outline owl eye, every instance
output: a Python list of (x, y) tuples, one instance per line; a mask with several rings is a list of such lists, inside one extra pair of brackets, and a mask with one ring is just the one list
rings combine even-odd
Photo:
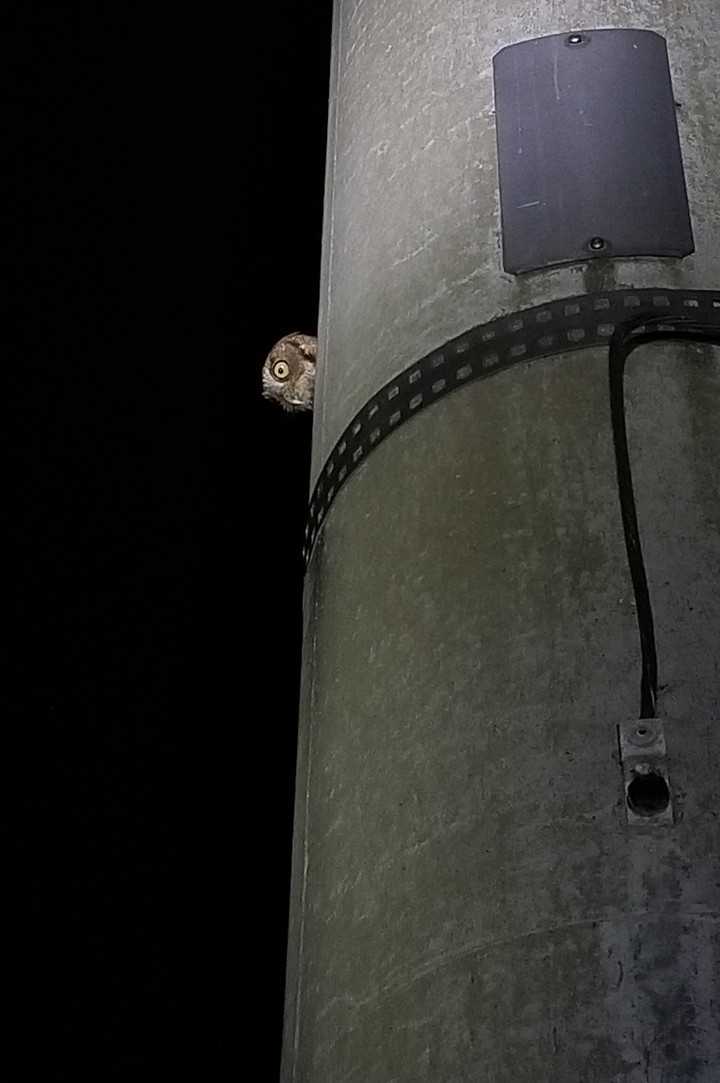
[(282, 381), (287, 380), (290, 374), (290, 370), (288, 364), (282, 360), (275, 363), (272, 370), (275, 378)]

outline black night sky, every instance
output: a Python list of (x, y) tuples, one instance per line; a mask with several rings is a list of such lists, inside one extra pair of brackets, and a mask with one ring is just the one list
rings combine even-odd
[(3, 250), (6, 320), (2, 344), (6, 413), (5, 585), (8, 651), (3, 712), (4, 985), (6, 990), (0, 1081), (213, 1079), (243, 1073), (258, 1083), (277, 1080), (282, 1020), (299, 674), (302, 585), (300, 550), (308, 483), (311, 421), (286, 414), (260, 398), (260, 366), (269, 348), (285, 332), (316, 331), (332, 5), (281, 2), (263, 8), (151, 12), (144, 6), (11, 5), (4, 13), (4, 157), (10, 185)]

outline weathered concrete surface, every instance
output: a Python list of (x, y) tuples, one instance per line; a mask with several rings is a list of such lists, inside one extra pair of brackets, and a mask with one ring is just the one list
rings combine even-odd
[(671, 829), (631, 831), (626, 824), (614, 725), (636, 714), (639, 698), (639, 649), (614, 483), (604, 352), (578, 353), (513, 370), (449, 396), (378, 448), (338, 496), (310, 571), (307, 596), (306, 691), (302, 722), (293, 946), (285, 1080), (319, 1081), (614, 1081), (717, 1080), (720, 1063), (720, 869), (718, 854), (720, 719), (717, 636), (720, 613), (720, 497), (718, 493), (720, 370), (717, 363), (667, 346), (661, 355), (650, 346), (634, 353), (628, 375), (630, 429), (639, 511), (656, 620), (669, 769), (678, 821)]
[[(377, 447), (340, 492), (326, 520), (308, 574), (283, 1083), (716, 1083), (720, 1076), (720, 776), (720, 484), (720, 364), (713, 350), (672, 345), (637, 349), (627, 366), (628, 419), (638, 510), (655, 620), (669, 771), (677, 822), (667, 828), (628, 828), (614, 727), (638, 711), (641, 662), (615, 484), (604, 351), (582, 351), (513, 368), (442, 399)], [(315, 422), (315, 470), (359, 404), (391, 375), (447, 338), (498, 313), (562, 295), (616, 285), (719, 286), (716, 206), (720, 19), (712, 3), (542, 4), (398, 3), (367, 0), (337, 5), (335, 54), (339, 64), (327, 201), (325, 351)], [(569, 269), (514, 280), (500, 271), (489, 58), (502, 44), (546, 32), (610, 25), (649, 27), (668, 36), (698, 252), (680, 264), (651, 261)]]

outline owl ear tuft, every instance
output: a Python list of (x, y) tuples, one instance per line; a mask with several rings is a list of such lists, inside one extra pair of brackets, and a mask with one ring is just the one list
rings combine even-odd
[(317, 341), (313, 340), (312, 345), (304, 342), (298, 343), (298, 350), (305, 358), (314, 362), (316, 361), (317, 353)]

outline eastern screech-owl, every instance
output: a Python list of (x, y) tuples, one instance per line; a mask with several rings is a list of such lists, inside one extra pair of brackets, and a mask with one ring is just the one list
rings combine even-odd
[(317, 339), (300, 333), (292, 333), (285, 336), (275, 344), (265, 360), (262, 371), (263, 396), (277, 402), (288, 411), (312, 410), (313, 402), (317, 348)]

